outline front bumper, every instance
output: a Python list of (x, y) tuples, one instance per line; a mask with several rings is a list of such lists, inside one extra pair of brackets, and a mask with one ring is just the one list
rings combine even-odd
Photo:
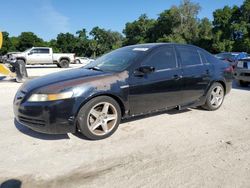
[(242, 80), (240, 81), (250, 82), (250, 69), (241, 68), (237, 68), (235, 69), (235, 73), (234, 75), (236, 80)]
[(44, 102), (22, 102), (22, 100), (18, 100), (18, 97), (15, 97), (13, 108), (16, 120), (23, 125), (29, 128), (38, 132), (50, 134), (62, 134), (71, 132), (72, 134), (76, 130), (74, 114), (74, 109), (75, 99), (60, 100), (56, 101)]

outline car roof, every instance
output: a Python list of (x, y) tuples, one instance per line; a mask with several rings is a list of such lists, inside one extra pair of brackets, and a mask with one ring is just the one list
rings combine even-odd
[(126, 47), (131, 48), (147, 48), (151, 49), (157, 47), (167, 45), (175, 45), (188, 46), (198, 48), (200, 47), (194, 45), (188, 44), (172, 43), (145, 43), (143, 44), (138, 44), (126, 46)]

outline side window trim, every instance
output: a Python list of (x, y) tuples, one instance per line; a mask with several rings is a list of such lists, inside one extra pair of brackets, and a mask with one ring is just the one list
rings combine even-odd
[[(207, 59), (204, 53), (200, 50), (198, 50), (199, 55), (201, 59), (201, 62), (205, 65), (209, 65), (210, 64)], [(204, 59), (205, 62), (203, 62), (203, 59)], [(203, 58), (202, 57), (203, 55)]]
[(174, 68), (170, 68), (157, 70), (154, 72), (163, 72), (172, 70), (176, 70), (180, 68), (181, 67), (176, 67)]

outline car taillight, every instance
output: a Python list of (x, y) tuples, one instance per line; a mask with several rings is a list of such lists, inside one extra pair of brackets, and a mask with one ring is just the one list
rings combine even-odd
[(225, 72), (233, 73), (234, 69), (233, 66), (228, 66), (225, 70)]

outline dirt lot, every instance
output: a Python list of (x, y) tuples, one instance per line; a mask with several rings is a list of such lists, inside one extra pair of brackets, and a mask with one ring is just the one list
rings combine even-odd
[[(15, 184), (21, 183), (22, 187), (58, 187), (62, 188), (75, 187), (202, 187), (250, 187), (250, 88), (244, 89), (236, 86), (226, 98), (223, 105), (218, 111), (210, 112), (199, 109), (190, 109), (179, 111), (174, 110), (141, 118), (134, 119), (122, 123), (116, 133), (110, 138), (99, 141), (90, 141), (78, 134), (56, 135), (47, 135), (34, 132), (15, 122), (12, 109), (12, 102), (14, 95), (20, 84), (8, 81), (0, 81), (0, 92), (1, 98), (0, 107), (0, 149), (0, 184), (4, 187), (11, 187)], [(29, 68), (28, 72), (33, 76), (40, 75), (60, 70), (56, 68)]]

